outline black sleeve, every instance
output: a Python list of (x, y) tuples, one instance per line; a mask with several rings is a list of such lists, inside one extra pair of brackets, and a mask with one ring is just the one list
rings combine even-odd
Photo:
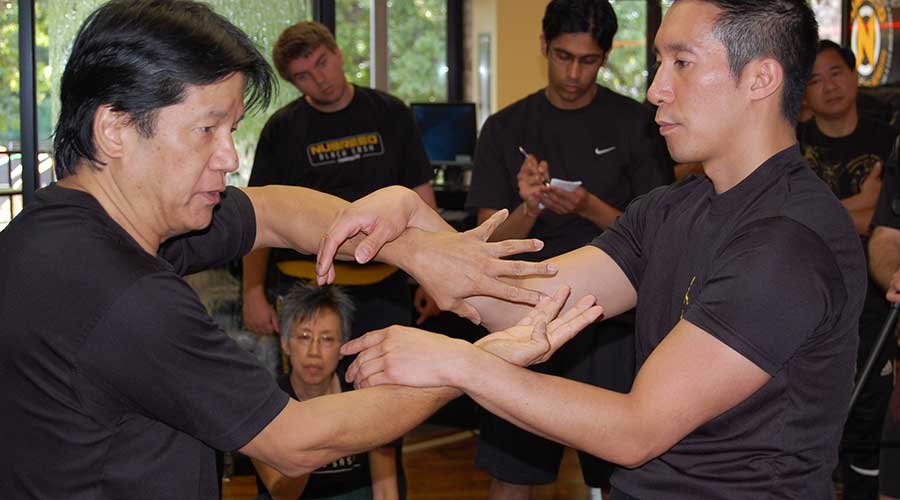
[(591, 244), (604, 251), (614, 260), (627, 276), (635, 290), (639, 289), (646, 263), (646, 252), (643, 251), (645, 234), (653, 234), (653, 229), (649, 227), (660, 198), (668, 187), (662, 186), (644, 195), (635, 198), (628, 206), (622, 215), (617, 218), (610, 226), (593, 240)]
[(228, 450), (241, 448), (261, 431), (287, 405), (288, 397), (254, 358), (223, 332), (206, 312), (193, 290), (182, 280), (170, 273), (158, 273), (143, 277), (128, 289), (98, 321), (79, 352), (79, 374), (108, 394), (110, 398), (205, 442), (214, 448)]
[(692, 296), (683, 318), (717, 338), (773, 376), (815, 335), (831, 330), (839, 319), (847, 301), (846, 286), (833, 254), (822, 239), (810, 229), (789, 218), (780, 217), (761, 220), (740, 231), (710, 263), (702, 288), (696, 297)]
[(279, 138), (277, 132), (278, 127), (276, 121), (277, 113), (265, 125), (260, 135), (255, 151), (253, 164), (247, 186), (255, 187), (276, 184), (290, 184), (284, 177), (283, 167), (283, 160), (279, 158), (278, 149), (283, 139)]
[(900, 206), (900, 183), (898, 183), (898, 178), (900, 166), (898, 163), (898, 144), (900, 144), (900, 138), (898, 138), (888, 160), (884, 166), (882, 187), (873, 217), (872, 216), (871, 227), (884, 226), (896, 229), (900, 229), (900, 216), (893, 211), (893, 206), (896, 200)]
[(411, 111), (407, 106), (398, 100), (397, 107), (399, 133), (398, 138), (404, 142), (403, 151), (401, 182), (405, 187), (414, 188), (429, 182), (434, 178), (434, 170), (424, 148), (421, 136)]
[(166, 241), (160, 249), (159, 255), (175, 267), (175, 272), (182, 276), (221, 265), (243, 256), (252, 249), (256, 235), (255, 213), (249, 197), (238, 188), (228, 187), (222, 197), (222, 201), (214, 210), (211, 225), (205, 229), (181, 235)]
[(671, 184), (674, 180), (674, 163), (669, 156), (666, 144), (653, 120), (649, 110), (641, 105), (639, 110), (637, 124), (633, 134), (629, 134), (629, 140), (633, 141), (631, 145), (631, 168), (629, 174), (632, 197), (642, 195), (659, 186)]
[(506, 167), (503, 152), (505, 147), (513, 147), (504, 143), (500, 122), (494, 117), (490, 117), (484, 124), (477, 142), (471, 183), (465, 206), (469, 208), (503, 209), (504, 208), (513, 209), (522, 202), (516, 189), (516, 180), (510, 178), (510, 172)]

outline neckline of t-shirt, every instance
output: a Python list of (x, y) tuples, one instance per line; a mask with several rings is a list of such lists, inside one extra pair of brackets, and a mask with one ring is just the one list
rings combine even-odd
[(65, 202), (73, 203), (88, 209), (101, 213), (106, 222), (106, 226), (111, 228), (121, 239), (134, 247), (144, 254), (149, 256), (162, 263), (172, 271), (174, 268), (171, 263), (160, 257), (159, 254), (154, 255), (150, 254), (119, 224), (113, 219), (96, 198), (91, 193), (77, 189), (60, 186), (57, 181), (45, 188), (55, 190)]
[(716, 194), (710, 180), (709, 187), (710, 213), (716, 215), (729, 213), (744, 207), (748, 199), (756, 195), (761, 187), (768, 182), (774, 172), (780, 171), (782, 166), (792, 163), (792, 160), (798, 160), (802, 159), (799, 146), (795, 144), (780, 151), (765, 161), (749, 175), (735, 186), (721, 194)]
[(807, 125), (811, 126), (815, 134), (826, 141), (834, 143), (838, 143), (851, 142), (857, 140), (863, 128), (864, 117), (858, 116), (857, 125), (850, 134), (843, 136), (835, 137), (827, 135), (819, 128), (814, 118), (809, 121)]
[(356, 103), (359, 98), (361, 88), (357, 85), (353, 83), (349, 83), (353, 88), (353, 95), (350, 102), (343, 108), (335, 111), (322, 111), (311, 104), (306, 100), (305, 95), (300, 98), (305, 106), (307, 107), (315, 113), (324, 116), (333, 116), (341, 113), (351, 108)]
[(573, 109), (565, 109), (554, 106), (546, 95), (546, 87), (537, 92), (541, 100), (544, 107), (552, 112), (568, 115), (572, 115), (589, 112), (587, 111), (596, 105), (602, 94), (610, 91), (607, 88), (597, 83), (593, 83), (597, 87), (597, 91), (591, 101), (584, 106)]

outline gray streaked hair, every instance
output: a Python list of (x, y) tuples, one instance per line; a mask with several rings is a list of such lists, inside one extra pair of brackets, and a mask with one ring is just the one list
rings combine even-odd
[(287, 342), (289, 338), (295, 323), (308, 321), (316, 316), (320, 310), (327, 308), (333, 310), (339, 317), (341, 328), (341, 344), (349, 340), (355, 307), (351, 298), (340, 286), (328, 285), (320, 287), (306, 282), (297, 282), (282, 300), (279, 315), (279, 325), (282, 338)]

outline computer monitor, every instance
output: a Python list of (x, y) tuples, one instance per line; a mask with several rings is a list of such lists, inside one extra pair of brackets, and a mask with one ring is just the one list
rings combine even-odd
[(423, 142), (430, 161), (434, 165), (448, 165), (471, 166), (474, 155), (476, 136), (476, 113), (474, 103), (411, 103), (411, 108), (422, 137)]

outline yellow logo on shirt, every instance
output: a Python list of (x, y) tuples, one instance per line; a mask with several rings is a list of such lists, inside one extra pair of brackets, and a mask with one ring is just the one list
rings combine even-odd
[(382, 155), (384, 151), (382, 138), (379, 132), (368, 132), (351, 136), (326, 140), (311, 144), (307, 148), (307, 154), (311, 166), (319, 166), (336, 163), (341, 163), (358, 160), (365, 157)]
[(696, 280), (696, 274), (691, 279), (691, 280), (684, 294), (682, 307), (681, 308), (680, 319), (683, 319), (686, 308), (689, 306), (690, 300), (690, 293), (693, 286)]

